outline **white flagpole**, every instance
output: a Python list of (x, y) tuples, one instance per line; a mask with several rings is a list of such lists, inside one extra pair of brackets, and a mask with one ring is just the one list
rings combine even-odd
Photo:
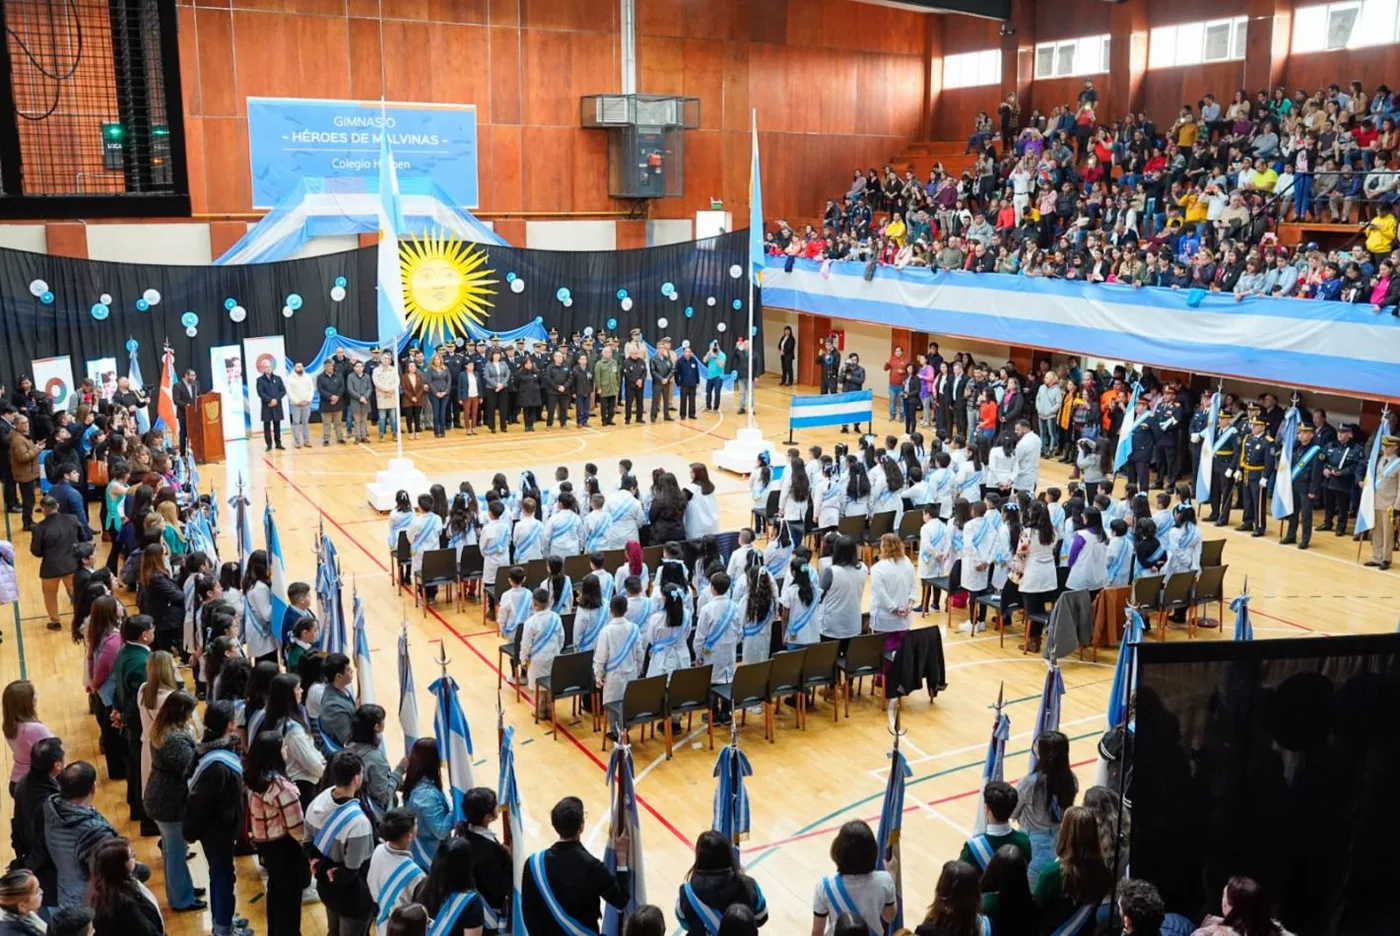
[[(748, 345), (747, 368), (748, 405), (747, 420), (749, 429), (754, 428), (756, 404), (756, 389), (753, 382), (754, 338), (754, 303), (755, 291), (753, 270), (750, 270), (749, 285), (747, 328), (745, 338)], [(753, 159), (757, 160), (757, 140), (756, 117), (756, 106), (752, 111), (751, 121), (753, 148)]]

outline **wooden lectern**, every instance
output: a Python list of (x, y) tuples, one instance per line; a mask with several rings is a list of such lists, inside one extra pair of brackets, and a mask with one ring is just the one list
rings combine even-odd
[(185, 409), (185, 414), (189, 444), (197, 463), (218, 462), (225, 458), (225, 449), (222, 425), (222, 398), (219, 393), (211, 392), (199, 397)]

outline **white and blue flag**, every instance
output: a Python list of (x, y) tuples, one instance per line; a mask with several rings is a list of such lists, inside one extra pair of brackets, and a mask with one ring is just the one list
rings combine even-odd
[(1113, 728), (1125, 722), (1127, 716), (1129, 700), (1135, 690), (1136, 678), (1135, 651), (1132, 645), (1141, 641), (1143, 636), (1144, 624), (1140, 614), (1135, 608), (1130, 607), (1126, 609), (1127, 621), (1123, 633), (1111, 685), (1107, 713), (1108, 727)]
[(1135, 406), (1139, 399), (1141, 390), (1141, 382), (1134, 383), (1130, 399), (1126, 409), (1117, 443), (1113, 464), (1114, 472), (1119, 472), (1131, 457), (1133, 446), (1132, 438), (1134, 429), (1144, 420), (1150, 417), (1151, 412), (1150, 408), (1139, 417), (1135, 413)]
[(271, 628), (273, 635), (280, 638), (282, 632), (283, 622), (290, 607), (287, 590), (287, 579), (283, 552), (272, 506), (266, 504), (264, 514), (264, 529), (270, 576), (270, 596), (272, 613)]
[(1385, 420), (1375, 431), (1368, 460), (1355, 522), (1354, 534), (1358, 536), (1372, 527), (1374, 522), (1376, 487), (1378, 480), (1378, 469), (1381, 447), (1381, 439), (1384, 434)]
[(747, 756), (733, 742), (721, 749), (713, 773), (718, 781), (713, 803), (712, 828), (721, 834), (732, 843), (737, 857), (739, 851), (739, 839), (750, 830), (750, 806), (748, 794), (745, 787), (744, 778), (752, 776), (752, 768)]
[(1034, 740), (1046, 732), (1059, 730), (1063, 695), (1066, 693), (1061, 671), (1056, 662), (1050, 660), (1040, 699), (1032, 736), (1033, 741), (1030, 754), (1030, 770), (1034, 773), (1038, 761)]
[[(620, 863), (629, 862), (631, 887), (626, 906), (620, 910), (607, 903), (605, 907), (602, 929), (603, 936), (618, 936), (622, 932), (624, 920), (638, 907), (647, 904), (639, 812), (635, 790), (634, 768), (630, 745), (614, 746), (608, 767), (607, 780), (612, 796), (611, 827), (605, 850), (603, 860), (608, 872), (615, 874)], [(620, 861), (613, 844), (620, 826), (627, 828), (630, 839), (630, 854)]]
[(408, 647), (407, 631), (402, 630), (398, 639), (397, 654), (397, 664), (399, 688), (398, 717), (405, 740), (405, 752), (409, 751), (420, 736), (418, 724), (418, 709), (416, 699), (416, 690)]
[(789, 418), (791, 429), (796, 430), (817, 427), (871, 422), (873, 406), (873, 392), (869, 389), (842, 393), (817, 395), (795, 396), (790, 399)]
[(322, 532), (320, 538), (320, 552), (316, 583), (316, 589), (321, 608), (322, 625), (318, 647), (326, 653), (346, 653), (350, 648), (343, 611), (343, 604), (337, 551), (328, 535)]
[(522, 819), (522, 802), (516, 780), (513, 739), (514, 727), (505, 727), (500, 735), (499, 760), (498, 801), (505, 813), (504, 818), (507, 840), (511, 844), (512, 870), (512, 893), (510, 903), (511, 918), (508, 926), (501, 926), (500, 931), (508, 931), (514, 936), (525, 936), (526, 932), (522, 911), (522, 886), (524, 867), (527, 858)]
[[(134, 339), (130, 339), (127, 344), (129, 355), (129, 368), (128, 377), (132, 390), (137, 393), (142, 393), (145, 385), (138, 359), (138, 344)], [(147, 406), (141, 406), (136, 409), (135, 415), (138, 432), (143, 435), (151, 429)]]
[(229, 499), (229, 504), (233, 510), (235, 525), (234, 533), (238, 556), (238, 564), (241, 576), (247, 558), (254, 549), (249, 500), (242, 494), (240, 481), (240, 492)]
[(356, 592), (353, 597), (354, 664), (357, 678), (357, 704), (362, 705), (370, 705), (376, 702), (374, 689), (373, 668), (366, 628), (363, 603)]
[(447, 769), (454, 823), (464, 820), (463, 801), (466, 792), (474, 786), (471, 763), (472, 745), (468, 724), (457, 694), (457, 684), (452, 677), (444, 675), (430, 685), (430, 690), (436, 698), (436, 710), (434, 720), (434, 731), (440, 759)]
[(399, 251), (399, 233), (403, 226), (398, 179), (387, 132), (381, 132), (378, 182), (379, 184), (377, 274), (377, 318), (379, 343), (381, 347), (397, 340), (406, 331), (406, 325)]
[(1195, 482), (1195, 498), (1198, 503), (1203, 504), (1209, 501), (1211, 487), (1213, 480), (1214, 450), (1216, 445), (1218, 421), (1222, 399), (1219, 390), (1212, 394), (1207, 422), (1202, 438), (1201, 452)]
[[(887, 870), (887, 864), (892, 861), (897, 869), (903, 865), (899, 860), (906, 781), (912, 774), (912, 770), (903, 754), (896, 748), (892, 753), (890, 771), (883, 800), (877, 835), (880, 848), (877, 858), (876, 870)], [(884, 933), (891, 934), (903, 928), (902, 878), (897, 875), (895, 879), (896, 889), (896, 911), (893, 920), (884, 925)]]
[(990, 735), (982, 770), (978, 795), (976, 801), (973, 828), (974, 835), (980, 835), (986, 831), (987, 821), (986, 811), (983, 805), (982, 793), (990, 782), (1004, 780), (1004, 768), (1005, 748), (1010, 736), (1010, 720), (1003, 710), (1002, 701), (999, 695), (992, 731)]
[(1246, 587), (1244, 591), (1230, 602), (1230, 609), (1235, 612), (1234, 641), (1250, 641), (1254, 639), (1252, 625), (1249, 615), (1249, 595)]
[(1295, 509), (1292, 480), (1293, 466), (1293, 453), (1300, 416), (1298, 408), (1294, 406), (1287, 411), (1280, 433), (1280, 453), (1276, 463), (1275, 476), (1272, 480), (1271, 516), (1277, 520), (1291, 515)]

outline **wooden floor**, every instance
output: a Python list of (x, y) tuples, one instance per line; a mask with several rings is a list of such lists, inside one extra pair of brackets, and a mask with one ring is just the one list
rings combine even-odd
[[(474, 603), (462, 614), (441, 606), (424, 615), (388, 585), (386, 521), (366, 506), (362, 487), (393, 449), (389, 443), (264, 453), (260, 444), (231, 443), (228, 463), (201, 469), (206, 492), (212, 479), (222, 497), (242, 475), (259, 510), (268, 496), (277, 514), (290, 579), (314, 580), (313, 535), (323, 522), (339, 549), (346, 577), (365, 599), (378, 698), (392, 713), (397, 696), (394, 647), (401, 620), (408, 621), (422, 719), (431, 720), (430, 683), (441, 644), (474, 733), (477, 782), (495, 786), (496, 648), (499, 641)], [(826, 852), (839, 824), (854, 817), (877, 821), (891, 737), (882, 710), (867, 697), (853, 704), (851, 719), (833, 725), (827, 705), (810, 714), (807, 732), (795, 730), (790, 710), (780, 713), (775, 744), (765, 743), (756, 718), (740, 737), (752, 763), (752, 834), (743, 859), (767, 895), (777, 932), (806, 932), (814, 883), (831, 868)], [(906, 902), (916, 920), (930, 899), (941, 862), (955, 855), (973, 819), (981, 763), (999, 684), (1004, 683), (1012, 729), (1007, 777), (1021, 775), (1045, 664), (990, 636), (944, 635), (949, 688), (934, 704), (918, 696), (906, 701), (904, 748), (911, 762), (903, 847)], [(1392, 630), (1400, 576), (1361, 567), (1353, 540), (1320, 533), (1307, 553), (1228, 530), (1225, 557), (1231, 591), (1248, 575), (1256, 635), (1259, 639)], [(744, 423), (726, 397), (727, 412), (684, 423), (483, 436), (410, 442), (405, 449), (433, 479), (449, 482), (505, 471), (512, 482), (527, 467), (546, 485), (556, 463), (597, 462), (605, 479), (614, 476), (618, 457), (633, 458), (639, 478), (655, 464), (703, 461)], [(710, 823), (714, 759), (701, 732), (679, 741), (673, 761), (665, 761), (660, 738), (633, 743), (643, 818), (647, 897), (671, 917), (678, 883), (691, 863), (692, 841)], [(0, 683), (25, 673), (39, 686), (41, 717), (66, 740), (69, 757), (101, 763), (82, 691), (80, 653), (64, 634), (47, 632), (26, 536), (16, 542), (25, 594), (14, 621), (4, 609)], [(566, 793), (582, 796), (589, 810), (588, 844), (600, 853), (607, 800), (601, 739), (587, 724), (574, 724), (556, 741), (531, 721), (528, 707), (506, 695), (506, 721), (517, 728), (517, 765), (525, 806), (526, 845), (531, 851), (553, 840), (546, 820), (551, 804)], [(1108, 650), (1096, 663), (1065, 660), (1062, 728), (1073, 739), (1072, 756), (1084, 786), (1091, 780), (1095, 741), (1101, 733), (1114, 653)], [(759, 391), (759, 423), (771, 441), (786, 438), (786, 390), (768, 386)], [(239, 859), (239, 911), (262, 930), (261, 885), (253, 859)], [(722, 487), (721, 510), (726, 529), (747, 523), (749, 504), (744, 486), (730, 478)], [(166, 927), (177, 936), (209, 930), (207, 914), (169, 914)], [(98, 803), (112, 819), (125, 815), (121, 785), (106, 784)], [(832, 429), (800, 434), (802, 446), (854, 440)], [(323, 911), (307, 906), (303, 932), (324, 933)], [(156, 839), (143, 839), (137, 852), (160, 874)], [(1041, 484), (1065, 481), (1064, 465), (1044, 464)], [(896, 430), (880, 414), (876, 431)]]

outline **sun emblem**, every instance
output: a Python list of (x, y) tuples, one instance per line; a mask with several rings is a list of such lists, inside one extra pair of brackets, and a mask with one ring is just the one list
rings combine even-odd
[(422, 239), (416, 236), (402, 242), (400, 246), (400, 262), (404, 291), (404, 309), (409, 333), (421, 337), (431, 346), (442, 344), (457, 336), (465, 335), (469, 324), (481, 324), (489, 315), (493, 304), (488, 297), (496, 293), (494, 271), (486, 267), (487, 254), (472, 244), (435, 230)]

